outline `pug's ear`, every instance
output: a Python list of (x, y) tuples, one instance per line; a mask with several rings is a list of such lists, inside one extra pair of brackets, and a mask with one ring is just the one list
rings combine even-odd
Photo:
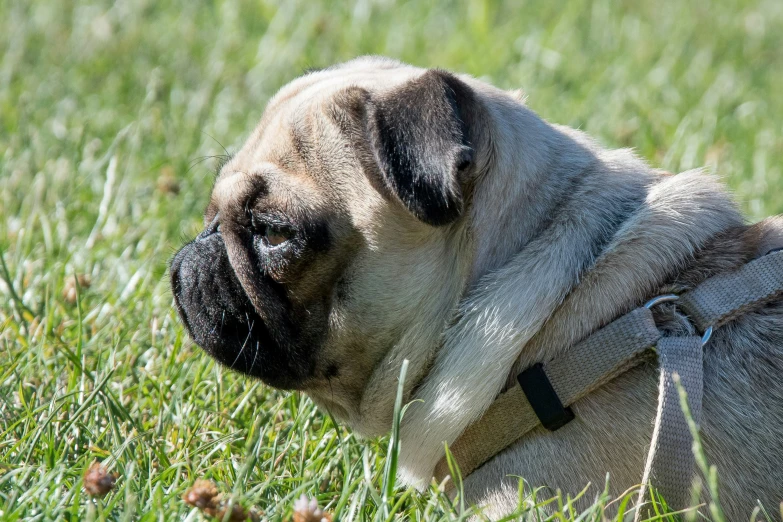
[(469, 119), (475, 111), (475, 97), (469, 86), (449, 73), (437, 70), (429, 70), (421, 76), (388, 92), (371, 96), (366, 113), (370, 144), (386, 186), (418, 219), (433, 226), (446, 225), (456, 220), (463, 211), (462, 177), (474, 162), (474, 151), (470, 143)]

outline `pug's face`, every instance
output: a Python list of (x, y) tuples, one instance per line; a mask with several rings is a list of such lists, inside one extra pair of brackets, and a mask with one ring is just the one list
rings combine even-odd
[(461, 81), (447, 73), (417, 69), (386, 60), (364, 59), (304, 76), (285, 87), (270, 102), (259, 125), (239, 152), (221, 169), (204, 216), (205, 230), (176, 254), (171, 265), (171, 282), (178, 312), (192, 339), (223, 365), (258, 378), (275, 387), (320, 393), (334, 413), (359, 398), (370, 376), (390, 350), (413, 327), (443, 330), (443, 324), (420, 325), (424, 310), (452, 308), (461, 280), (454, 259), (466, 256), (464, 210), (475, 161), (477, 138), (471, 134), (480, 109), (471, 90)]

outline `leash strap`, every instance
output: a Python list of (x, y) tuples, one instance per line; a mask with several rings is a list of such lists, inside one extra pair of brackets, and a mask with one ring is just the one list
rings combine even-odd
[(668, 505), (677, 509), (682, 509), (691, 505), (692, 481), (694, 477), (695, 459), (692, 448), (693, 441), (673, 378), (675, 374), (679, 375), (681, 384), (687, 393), (689, 409), (695, 422), (700, 425), (703, 388), (703, 357), (702, 340), (700, 336), (662, 338), (656, 345), (660, 370), (658, 404), (651, 444), (646, 461), (639, 499), (639, 508), (635, 515), (635, 522), (651, 517), (656, 513), (650, 508), (651, 492), (649, 487), (652, 483)]
[[(676, 373), (688, 395), (689, 406), (695, 421), (700, 423), (703, 388), (703, 345), (712, 329), (766, 303), (783, 294), (783, 251), (777, 251), (752, 261), (735, 271), (714, 276), (680, 297), (677, 302), (704, 336), (662, 338), (649, 309), (645, 307), (634, 310), (594, 333), (557, 359), (542, 365), (535, 378), (546, 377), (560, 402), (543, 401), (544, 415), (555, 414), (558, 407), (564, 410), (578, 400), (641, 362), (644, 353), (657, 345), (660, 372), (658, 405), (652, 441), (645, 467), (640, 502), (648, 502), (650, 485), (654, 486), (672, 508), (683, 509), (690, 505), (691, 486), (695, 471), (691, 437), (672, 377)], [(470, 425), (449, 448), (463, 478), (542, 423), (522, 388), (515, 386), (500, 395), (479, 420)], [(434, 476), (439, 483), (450, 474), (445, 456), (436, 465)], [(637, 521), (646, 508), (643, 504), (635, 516)]]

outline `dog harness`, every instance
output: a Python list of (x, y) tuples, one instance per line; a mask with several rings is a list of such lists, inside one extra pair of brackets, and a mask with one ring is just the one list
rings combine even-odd
[[(777, 249), (744, 265), (736, 271), (722, 273), (706, 280), (693, 289), (682, 294), (660, 296), (603, 327), (575, 345), (561, 357), (531, 366), (516, 377), (519, 385), (501, 393), (479, 420), (470, 425), (448, 449), (462, 474), (466, 476), (539, 425), (551, 431), (559, 429), (575, 417), (570, 405), (625, 372), (640, 364), (652, 352), (656, 353), (660, 372), (658, 403), (651, 443), (641, 482), (640, 505), (650, 500), (650, 486), (654, 487), (672, 509), (684, 509), (690, 505), (695, 459), (692, 449), (693, 438), (681, 405), (675, 381), (679, 381), (686, 394), (691, 415), (697, 426), (700, 422), (703, 387), (703, 350), (714, 329), (783, 295), (783, 249)], [(671, 302), (686, 315), (695, 331), (694, 335), (665, 337), (653, 319), (652, 308), (662, 302)], [(448, 461), (444, 456), (436, 466), (434, 475), (439, 482), (450, 474)], [(636, 520), (640, 519), (643, 508), (637, 511)]]

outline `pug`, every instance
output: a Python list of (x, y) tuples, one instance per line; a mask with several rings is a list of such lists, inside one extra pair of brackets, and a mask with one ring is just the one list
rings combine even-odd
[[(522, 97), (473, 78), (436, 69), (426, 70), (384, 58), (367, 57), (306, 74), (285, 86), (271, 99), (256, 129), (219, 173), (204, 215), (204, 230), (173, 257), (170, 273), (176, 308), (192, 340), (223, 365), (281, 389), (305, 391), (319, 406), (363, 436), (378, 436), (390, 430), (400, 368), (408, 360), (405, 399), (413, 402), (402, 421), (399, 475), (404, 483), (426, 488), (445, 449), (530, 365), (557, 357), (599, 328), (658, 294), (685, 291), (711, 276), (734, 269), (783, 244), (783, 222), (778, 217), (748, 226), (721, 181), (700, 170), (673, 175), (651, 167), (628, 150), (608, 150), (580, 131), (548, 123), (526, 107)], [(717, 329), (704, 354), (704, 393), (701, 435), (707, 457), (719, 470), (721, 502), (729, 520), (746, 519), (758, 501), (774, 511), (783, 495), (783, 304), (778, 299)], [(571, 406), (576, 419), (554, 433), (538, 427), (463, 479), (467, 501), (483, 505), (489, 516), (501, 516), (517, 506), (518, 478), (574, 496), (592, 483), (587, 502), (603, 489), (608, 473), (610, 494), (618, 495), (639, 484), (652, 433), (657, 400), (657, 371), (654, 359), (621, 375)], [(676, 330), (677, 310), (666, 309), (656, 315), (663, 329)]]

